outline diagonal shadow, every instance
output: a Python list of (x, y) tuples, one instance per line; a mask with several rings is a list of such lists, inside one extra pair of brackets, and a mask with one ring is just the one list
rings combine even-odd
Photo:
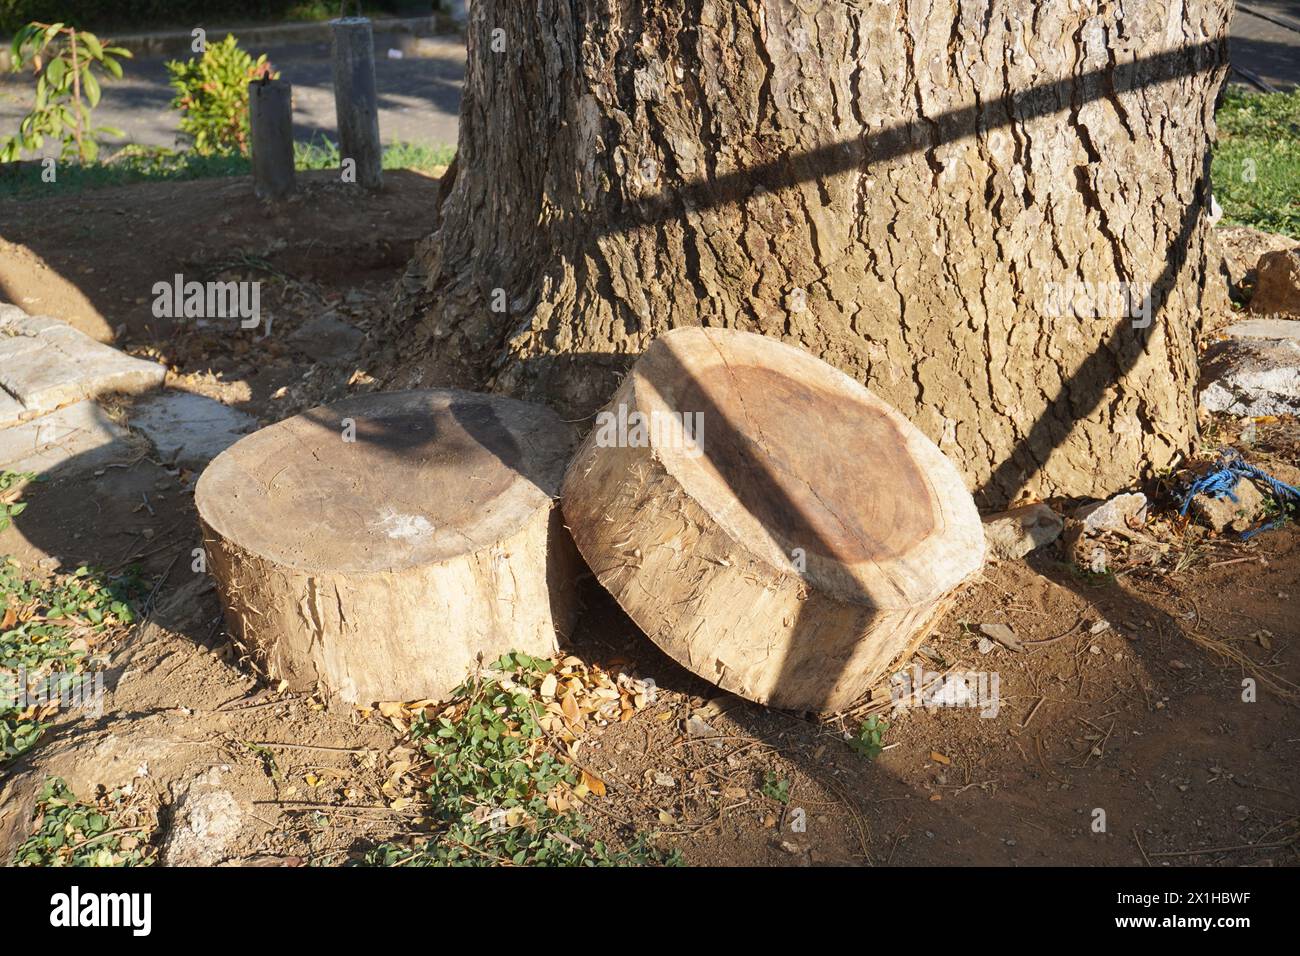
[[(966, 107), (943, 114), (927, 125), (936, 132), (927, 143), (918, 138), (919, 123), (900, 124), (877, 134), (827, 146), (706, 181), (691, 183), (670, 194), (662, 194), (638, 209), (644, 223), (682, 217), (685, 211), (742, 202), (758, 187), (775, 190), (858, 168), (863, 162), (878, 162), (932, 148), (990, 129), (986, 116), (1000, 111), (1005, 117), (996, 127), (1016, 122), (1062, 112), (1063, 103), (1073, 105), (1202, 72), (1217, 73), (1220, 84), (1227, 72), (1227, 37), (1151, 55), (1122, 65), (1040, 85), (982, 107)], [(980, 498), (1001, 494), (1013, 499), (1031, 472), (1068, 438), (1075, 422), (1095, 411), (1108, 391), (1134, 368), (1147, 346), (1186, 259), (1186, 246), (1199, 221), (1209, 193), (1210, 152), (1206, 148), (1192, 201), (1185, 208), (1182, 222), (1166, 248), (1162, 273), (1152, 286), (1152, 315), (1145, 327), (1133, 327), (1131, 318), (1125, 317), (1062, 385), (1055, 398), (975, 493)], [(742, 466), (746, 480), (735, 484), (741, 505), (762, 515), (784, 510), (786, 527), (798, 528), (808, 546), (824, 554), (835, 554), (832, 544), (817, 529), (817, 524), (783, 489), (778, 476), (760, 455), (746, 455)], [(843, 676), (811, 647), (791, 646), (783, 659), (778, 685), (786, 681), (802, 682), (798, 676), (814, 657), (830, 688)], [(722, 428), (744, 435), (720, 407), (707, 401), (703, 387), (694, 389), (704, 407), (678, 412), (703, 412), (714, 436)], [(705, 442), (704, 453), (722, 474), (736, 471), (736, 462), (715, 459), (717, 442)], [(627, 228), (625, 223), (606, 223), (600, 234)], [(790, 633), (799, 634), (800, 622), (796, 621)]]
[[(974, 493), (978, 499), (1004, 494), (1010, 501), (1024, 485), (1023, 475), (1030, 474), (1066, 441), (1076, 421), (1085, 418), (1098, 408), (1108, 390), (1132, 370), (1145, 350), (1186, 259), (1188, 242), (1203, 210), (1202, 201), (1187, 205), (1180, 227), (1166, 249), (1164, 269), (1151, 287), (1151, 319), (1141, 328), (1125, 317), (1112, 329), (1103, 343), (1087, 357), (1061, 387), (1056, 396), (990, 476)], [(1202, 162), (1202, 172), (1195, 191), (1198, 197), (1208, 196), (1211, 155), (1207, 149)]]
[[(876, 133), (828, 145), (706, 180), (691, 182), (630, 207), (635, 226), (685, 218), (686, 212), (742, 203), (759, 188), (775, 191), (945, 145), (980, 133), (1077, 108), (1083, 104), (1204, 72), (1218, 72), (1220, 84), (1227, 73), (1227, 36), (1218, 40), (1180, 47), (1099, 70), (1044, 83), (984, 104), (954, 109), (924, 122), (905, 122)], [(1144, 352), (1186, 257), (1185, 247), (1208, 200), (1210, 155), (1207, 149), (1193, 199), (1167, 249), (1162, 274), (1152, 286), (1152, 317), (1147, 327), (1130, 329), (1126, 318), (1063, 384), (1047, 408), (975, 492), (978, 501), (1013, 500), (1026, 481), (1022, 476), (1032, 474), (1067, 439), (1075, 423), (1095, 411), (1109, 390), (1132, 370)], [(625, 219), (595, 224), (597, 237), (629, 229)]]
[[(678, 217), (683, 209), (696, 211), (745, 201), (760, 187), (770, 192), (851, 171), (867, 163), (883, 162), (935, 148), (1002, 127), (1060, 113), (1100, 99), (1105, 99), (1214, 69), (1226, 74), (1227, 38), (1183, 46), (1106, 68), (1039, 84), (981, 104), (950, 110), (934, 117), (900, 123), (871, 134), (817, 147), (797, 154), (786, 154), (767, 163), (684, 184), (642, 202), (633, 211), (642, 226)], [(626, 222), (606, 222), (599, 235), (625, 230)]]

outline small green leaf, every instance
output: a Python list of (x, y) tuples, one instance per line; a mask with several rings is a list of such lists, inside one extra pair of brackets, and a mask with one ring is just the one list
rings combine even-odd
[(88, 69), (84, 74), (82, 83), (85, 94), (88, 107), (92, 109), (98, 105), (101, 95), (101, 91), (100, 86), (97, 80)]

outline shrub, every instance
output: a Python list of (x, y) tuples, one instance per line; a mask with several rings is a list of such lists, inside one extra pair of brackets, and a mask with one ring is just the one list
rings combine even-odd
[(30, 65), (35, 79), (35, 100), (33, 108), (20, 122), (18, 133), (0, 144), (0, 162), (12, 162), (21, 158), (23, 152), (42, 149), (46, 137), (56, 138), (61, 144), (60, 158), (65, 161), (92, 162), (99, 152), (98, 136), (106, 135), (122, 136), (122, 132), (112, 127), (92, 127), (92, 112), (99, 102), (101, 94), (101, 77), (122, 78), (122, 69), (118, 59), (132, 56), (126, 49), (104, 45), (94, 34), (68, 27), (63, 23), (31, 22), (18, 31), (11, 44), (12, 68), (15, 73)]
[(166, 66), (175, 95), (170, 105), (182, 112), (181, 130), (191, 141), (194, 151), (201, 155), (238, 153), (247, 156), (249, 152), (248, 82), (265, 77), (278, 78), (264, 54), (255, 60), (239, 46), (232, 34), (219, 43), (209, 44), (201, 57), (184, 62), (169, 61)]

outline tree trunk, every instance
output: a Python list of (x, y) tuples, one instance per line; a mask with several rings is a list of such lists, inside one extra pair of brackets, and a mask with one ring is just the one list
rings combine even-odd
[[(952, 458), (985, 506), (1025, 495), (1101, 496), (1171, 462), (1195, 440), (1196, 343), (1203, 311), (1226, 305), (1207, 265), (1208, 158), (1215, 96), (1225, 73), (1229, 0), (1153, 0), (1138, 4), (1023, 0), (852, 2), (781, 0), (539, 0), (535, 3), (480, 0), (473, 5), (458, 154), (432, 236), (422, 245), (401, 286), (386, 363), (389, 385), (442, 384), (486, 387), (551, 403), (570, 419), (593, 413), (648, 342), (668, 328), (703, 324), (758, 332), (800, 345), (856, 378), (900, 410)], [(1149, 290), (1149, 322), (1139, 314)]]

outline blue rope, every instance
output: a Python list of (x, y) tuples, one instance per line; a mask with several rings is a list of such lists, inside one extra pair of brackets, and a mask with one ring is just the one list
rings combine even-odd
[[(1204, 494), (1217, 499), (1226, 497), (1235, 503), (1239, 500), (1234, 490), (1239, 480), (1243, 478), (1258, 480), (1266, 484), (1279, 502), (1284, 502), (1290, 499), (1300, 502), (1300, 489), (1283, 482), (1244, 461), (1237, 452), (1230, 455), (1221, 455), (1215, 469), (1193, 482), (1185, 493), (1179, 515), (1185, 516), (1195, 495)], [(1243, 533), (1241, 538), (1245, 540), (1259, 533), (1279, 526), (1285, 519), (1277, 519), (1265, 525)]]

